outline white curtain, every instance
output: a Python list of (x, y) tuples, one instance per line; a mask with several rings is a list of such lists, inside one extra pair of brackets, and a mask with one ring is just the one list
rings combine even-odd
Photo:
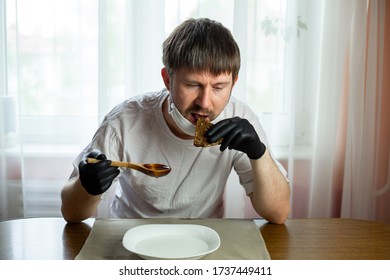
[[(233, 94), (248, 103), (259, 115), (267, 132), (274, 155), (287, 168), (292, 190), (292, 217), (344, 217), (369, 219), (390, 222), (390, 195), (388, 183), (390, 129), (385, 104), (390, 102), (385, 93), (389, 90), (384, 71), (390, 66), (386, 54), (386, 26), (385, 15), (390, 15), (384, 1), (360, 0), (335, 1), (283, 0), (148, 0), (144, 1), (72, 0), (0, 0), (0, 196), (0, 220), (17, 217), (60, 216), (60, 190), (70, 173), (72, 160), (88, 142), (105, 114), (116, 104), (126, 98), (164, 87), (160, 77), (161, 61), (161, 44), (173, 28), (188, 17), (208, 17), (221, 22), (232, 31), (241, 49), (242, 61), (238, 84)], [(226, 217), (252, 217), (256, 216), (233, 173), (228, 182)], [(99, 207), (98, 215), (107, 215), (109, 197)]]
[[(304, 101), (310, 105), (305, 107), (310, 120), (307, 124), (311, 126), (309, 141), (309, 152), (306, 163), (299, 159), (294, 151), (299, 147), (290, 145), (289, 166), (294, 165), (293, 174), (293, 209), (292, 216), (301, 217), (343, 217), (376, 220), (390, 222), (389, 191), (387, 180), (390, 162), (389, 151), (389, 116), (382, 113), (389, 104), (388, 99), (389, 88), (382, 83), (389, 60), (384, 57), (386, 47), (385, 34), (389, 35), (389, 29), (385, 29), (385, 14), (389, 15), (386, 1), (330, 1), (326, 0), (317, 5), (308, 0), (305, 4), (305, 8), (312, 13), (307, 19), (308, 30), (304, 56), (296, 55), (300, 59), (295, 62), (295, 68), (288, 70), (296, 73), (295, 95), (294, 100), (299, 101), (299, 92), (304, 92)], [(295, 114), (295, 127), (300, 127), (299, 104), (294, 104), (292, 110)], [(303, 76), (299, 77), (300, 67), (304, 67)], [(296, 140), (299, 136), (296, 129), (293, 133)], [(297, 1), (298, 12), (301, 7)], [(300, 164), (307, 170), (301, 170)], [(296, 47), (301, 47), (299, 42)]]

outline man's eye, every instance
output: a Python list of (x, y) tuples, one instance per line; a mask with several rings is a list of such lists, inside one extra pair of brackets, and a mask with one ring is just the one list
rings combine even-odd
[(197, 88), (200, 86), (196, 84), (188, 84), (187, 86), (191, 88)]
[(220, 91), (224, 89), (224, 87), (220, 86), (216, 87), (213, 88), (217, 91)]

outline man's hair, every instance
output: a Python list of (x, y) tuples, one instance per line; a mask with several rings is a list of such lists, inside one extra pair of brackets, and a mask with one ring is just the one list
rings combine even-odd
[(240, 53), (239, 48), (230, 31), (220, 23), (206, 18), (199, 19), (188, 19), (178, 26), (173, 31), (163, 44), (163, 63), (171, 77), (177, 70), (183, 68), (197, 72), (209, 72), (215, 75), (232, 73), (233, 80), (237, 77), (240, 67)]

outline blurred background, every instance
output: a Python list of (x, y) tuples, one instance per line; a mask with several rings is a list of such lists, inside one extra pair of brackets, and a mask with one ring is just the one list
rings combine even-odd
[[(190, 17), (206, 17), (219, 21), (229, 28), (239, 44), (242, 56), (242, 68), (233, 94), (250, 105), (258, 114), (267, 133), (273, 154), (287, 169), (292, 191), (292, 218), (314, 218), (340, 217), (374, 220), (390, 223), (390, 111), (386, 109), (390, 106), (390, 3), (384, 0), (247, 0), (98, 0), (0, 0), (0, 220), (25, 217), (60, 216), (60, 191), (70, 174), (74, 158), (87, 145), (104, 116), (114, 105), (131, 96), (162, 89), (161, 68), (161, 44), (175, 26)], [(237, 218), (257, 217), (244, 194), (236, 175), (232, 174), (228, 182), (226, 196), (226, 217)], [(97, 214), (103, 216), (108, 215), (109, 197), (101, 205)]]

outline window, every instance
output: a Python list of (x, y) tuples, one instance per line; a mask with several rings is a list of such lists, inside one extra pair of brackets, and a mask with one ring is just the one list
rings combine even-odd
[[(285, 70), (290, 62), (285, 55), (291, 45), (282, 33), (287, 30), (288, 0), (275, 1), (257, 0), (243, 1), (227, 0), (152, 0), (134, 1), (118, 0), (114, 1), (102, 0), (35, 0), (0, 0), (5, 8), (5, 26), (0, 26), (5, 32), (4, 52), (6, 59), (1, 66), (6, 67), (2, 77), (6, 82), (5, 94), (15, 102), (15, 112), (5, 120), (16, 119), (15, 137), (10, 148), (1, 150), (2, 160), (13, 158), (15, 165), (11, 174), (4, 175), (6, 169), (0, 169), (2, 178), (7, 178), (7, 193), (19, 195), (14, 201), (23, 201), (24, 216), (59, 215), (59, 193), (70, 172), (73, 159), (89, 141), (102, 118), (114, 105), (131, 96), (164, 87), (159, 73), (162, 67), (161, 56), (161, 43), (177, 24), (189, 17), (208, 17), (221, 22), (231, 30), (239, 45), (242, 53), (242, 65), (239, 81), (234, 93), (239, 98), (248, 102), (257, 113), (263, 117), (265, 128), (271, 137), (271, 145), (286, 147), (289, 140), (288, 121), (291, 117), (291, 96), (286, 89), (286, 80), (292, 81)], [(267, 35), (264, 25), (267, 19), (277, 32)]]

